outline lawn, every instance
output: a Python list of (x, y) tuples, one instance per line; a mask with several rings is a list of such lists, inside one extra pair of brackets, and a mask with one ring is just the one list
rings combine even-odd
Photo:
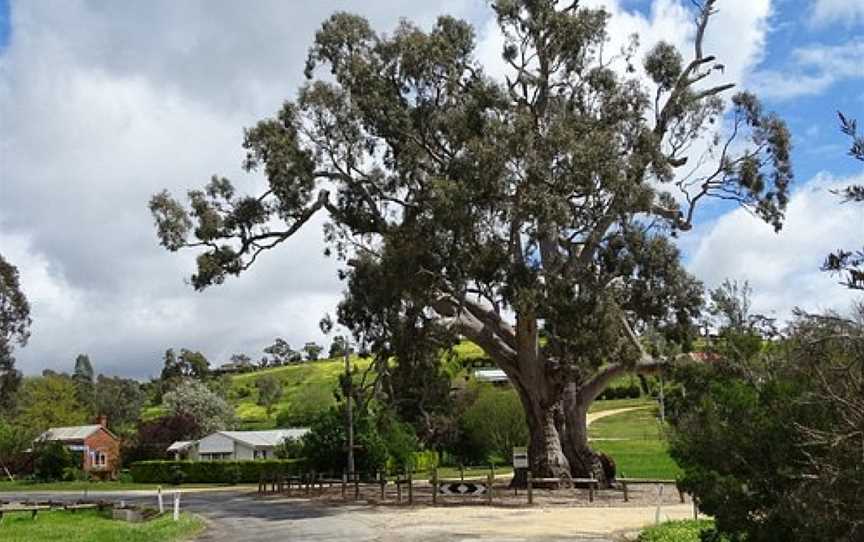
[(674, 479), (680, 474), (680, 470), (668, 453), (668, 445), (662, 428), (656, 418), (655, 410), (651, 408), (622, 413), (598, 420), (590, 426), (589, 433), (593, 440), (592, 447), (608, 454), (615, 460), (619, 477)]
[(604, 411), (637, 406), (652, 406), (656, 404), (654, 400), (650, 398), (631, 398), (627, 399), (621, 399), (599, 400), (593, 402), (589, 407), (589, 413)]
[[(0, 492), (12, 492), (69, 491), (90, 491), (88, 492), (139, 490), (155, 490), (159, 484), (149, 484), (117, 481), (99, 482), (78, 481), (41, 483), (26, 481), (19, 481), (11, 482), (3, 479), (0, 483)], [(222, 484), (183, 484), (180, 488), (222, 487)]]
[(28, 513), (5, 514), (0, 525), (0, 538), (5, 542), (48, 542), (52, 541), (73, 542), (170, 542), (190, 539), (204, 528), (203, 520), (188, 514), (182, 514), (180, 520), (175, 523), (169, 514), (146, 522), (136, 524), (108, 519), (95, 511), (81, 511), (74, 513), (58, 510), (41, 512), (34, 521)]

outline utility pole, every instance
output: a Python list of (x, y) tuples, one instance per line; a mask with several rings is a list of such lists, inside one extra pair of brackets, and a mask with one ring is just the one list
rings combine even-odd
[(350, 476), (353, 476), (355, 471), (354, 454), (354, 438), (353, 415), (353, 402), (352, 398), (353, 392), (353, 381), (350, 366), (350, 347), (346, 338), (344, 348), (345, 373), (347, 381), (346, 384), (347, 389), (346, 398), (347, 422), (347, 435), (348, 439), (347, 460), (347, 469)]

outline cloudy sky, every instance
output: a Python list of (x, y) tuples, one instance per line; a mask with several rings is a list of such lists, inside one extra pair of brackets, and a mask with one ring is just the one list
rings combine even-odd
[[(500, 43), (483, 0), (281, 0), (245, 2), (206, 0), (127, 2), (84, 0), (0, 0), (0, 253), (19, 267), (24, 288), (33, 306), (31, 343), (17, 354), (20, 369), (30, 374), (49, 368), (70, 370), (76, 353), (89, 352), (98, 372), (143, 377), (157, 374), (166, 347), (201, 349), (217, 365), (235, 351), (257, 355), (277, 335), (294, 345), (321, 338), (316, 323), (325, 312), (332, 312), (343, 288), (336, 278), (336, 263), (323, 257), (320, 223), (307, 228), (284, 249), (267, 254), (252, 271), (198, 294), (183, 282), (193, 268), (193, 254), (171, 254), (158, 247), (146, 203), (151, 194), (165, 187), (179, 194), (219, 172), (251, 191), (261, 179), (240, 172), (242, 128), (275, 111), (300, 83), (306, 50), (319, 23), (337, 8), (362, 13), (380, 30), (388, 30), (403, 16), (427, 26), (441, 12), (472, 20), (481, 40), (477, 54), (497, 73)], [(839, 205), (830, 190), (862, 172), (845, 154), (846, 141), (838, 134), (835, 112), (839, 109), (864, 119), (864, 3), (860, 0), (721, 0), (706, 49), (725, 64), (728, 78), (757, 92), (788, 121), (794, 134), (796, 185), (784, 231), (779, 236), (741, 210), (710, 213), (681, 242), (689, 268), (710, 287), (727, 277), (750, 280), (756, 293), (755, 310), (784, 316), (796, 305), (812, 310), (848, 307), (851, 295), (817, 269), (827, 249), (860, 244), (864, 212)], [(585, 0), (584, 4), (603, 4), (613, 13), (613, 36), (639, 32), (643, 45), (663, 38), (685, 46), (693, 35), (688, 0)]]

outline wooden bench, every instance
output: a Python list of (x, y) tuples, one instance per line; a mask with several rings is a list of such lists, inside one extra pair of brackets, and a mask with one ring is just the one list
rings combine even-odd
[(0, 520), (1, 522), (5, 514), (12, 513), (31, 512), (31, 519), (35, 519), (40, 510), (49, 510), (51, 506), (35, 505), (30, 506), (26, 505), (8, 505), (0, 507)]
[(537, 485), (550, 485), (563, 486), (568, 489), (572, 489), (578, 486), (587, 486), (589, 494), (589, 502), (593, 502), (595, 493), (598, 489), (598, 481), (593, 478), (534, 478), (529, 473), (527, 478), (528, 500), (529, 504), (533, 504), (533, 488)]

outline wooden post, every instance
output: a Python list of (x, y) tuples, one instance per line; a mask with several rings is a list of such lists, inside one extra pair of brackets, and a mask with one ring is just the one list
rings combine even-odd
[(528, 469), (527, 476), (527, 487), (528, 503), (529, 505), (533, 504), (533, 491), (532, 472)]
[(157, 486), (157, 497), (159, 513), (162, 514), (164, 513), (164, 506), (161, 486)]
[(438, 482), (438, 468), (436, 467), (433, 472), (432, 495), (432, 501), (433, 505), (437, 504)]
[(346, 498), (347, 484), (347, 473), (343, 470), (342, 478), (341, 493), (343, 500)]
[(359, 499), (359, 474), (355, 472), (354, 474), (353, 472), (354, 480), (354, 499), (355, 501)]
[(409, 505), (413, 505), (413, 472), (409, 471), (408, 474), (408, 501)]
[(593, 504), (594, 498), (594, 486), (595, 488), (594, 476), (593, 471), (590, 475), (591, 482), (589, 482), (589, 502)]
[[(380, 499), (382, 502), (385, 498), (385, 488), (387, 481), (385, 477), (379, 470), (378, 475), (380, 487)], [(398, 481), (398, 474), (397, 476), (397, 483)]]
[(487, 477), (487, 504), (491, 505), (493, 497), (493, 487), (494, 477), (492, 473), (490, 472)]
[(180, 507), (180, 492), (176, 491), (174, 494), (173, 509), (173, 521), (179, 521)]
[(698, 520), (698, 506), (696, 498), (694, 494), (691, 498), (693, 506), (693, 508), (694, 520)]
[(629, 502), (629, 499), (628, 486), (626, 481), (622, 481), (624, 496), (624, 502)]
[(402, 484), (397, 474), (396, 488), (397, 490), (397, 504), (401, 504), (402, 500)]
[(464, 467), (461, 463), (459, 467), (460, 473), (460, 477), (461, 481), (464, 481)]

